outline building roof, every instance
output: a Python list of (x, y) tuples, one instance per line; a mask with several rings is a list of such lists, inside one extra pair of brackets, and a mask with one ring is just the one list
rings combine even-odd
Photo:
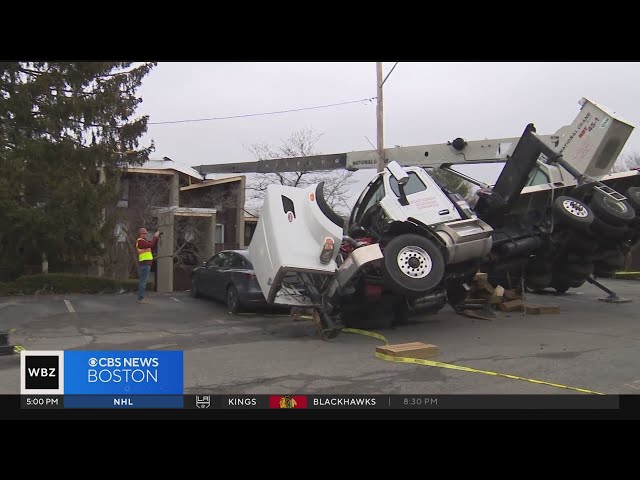
[(204, 181), (180, 188), (181, 191), (193, 190), (194, 189), (204, 188), (209, 186), (216, 185), (233, 182), (242, 181), (243, 176), (234, 175), (236, 176), (226, 177), (228, 178), (208, 179), (204, 180)]
[(213, 180), (215, 181), (239, 176), (236, 174), (210, 174), (202, 175), (194, 168), (181, 162), (173, 160), (168, 157), (165, 157), (161, 159), (150, 159), (141, 166), (129, 166), (128, 171), (135, 173), (144, 173), (145, 170), (151, 173), (162, 173), (163, 170), (168, 172), (170, 170), (176, 171), (188, 176), (199, 181), (208, 180)]

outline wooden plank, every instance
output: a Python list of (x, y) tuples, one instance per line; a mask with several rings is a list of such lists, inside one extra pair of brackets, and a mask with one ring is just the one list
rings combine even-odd
[(494, 290), (493, 286), (487, 281), (485, 280), (482, 280), (475, 282), (475, 285), (478, 289), (480, 291), (486, 292), (492, 295), (493, 295), (494, 291)]
[(512, 300), (505, 302), (499, 304), (498, 307), (501, 311), (505, 312), (522, 311), (524, 308), (524, 301), (521, 299), (515, 299), (517, 300)]
[(547, 306), (527, 305), (526, 309), (526, 313), (535, 315), (542, 314), (556, 314), (561, 312), (559, 306)]
[(383, 354), (398, 357), (404, 357), (424, 359), (438, 355), (438, 347), (431, 344), (425, 344), (421, 342), (410, 342), (412, 343), (399, 344), (380, 346), (376, 348), (376, 351)]
[(505, 290), (502, 286), (498, 285), (494, 290), (494, 294), (490, 297), (489, 302), (490, 304), (494, 305), (502, 303), (504, 300), (504, 294)]
[(486, 273), (476, 273), (473, 280), (476, 281), (488, 281), (488, 274)]
[(521, 293), (516, 292), (516, 290), (512, 289), (505, 289), (504, 294), (505, 299), (507, 300), (511, 300), (522, 299), (522, 297)]
[(464, 301), (465, 304), (486, 304), (488, 303), (488, 299), (486, 298), (466, 298)]

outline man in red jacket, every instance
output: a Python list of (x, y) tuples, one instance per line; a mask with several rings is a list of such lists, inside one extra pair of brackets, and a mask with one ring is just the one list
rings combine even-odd
[(152, 249), (156, 246), (160, 233), (159, 231), (155, 232), (153, 239), (151, 241), (147, 241), (148, 231), (144, 227), (139, 230), (135, 246), (137, 251), (139, 268), (139, 281), (137, 298), (137, 302), (143, 304), (150, 303), (144, 297), (146, 289), (146, 285), (151, 267), (153, 262), (153, 258)]

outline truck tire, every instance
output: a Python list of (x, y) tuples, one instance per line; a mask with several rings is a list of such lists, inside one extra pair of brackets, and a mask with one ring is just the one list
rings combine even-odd
[(619, 201), (614, 199), (607, 195), (595, 192), (589, 204), (596, 216), (603, 221), (614, 226), (625, 226), (634, 219), (636, 215), (634, 208), (630, 205), (628, 201)]
[(406, 234), (395, 237), (384, 246), (384, 267), (383, 276), (388, 287), (396, 293), (404, 295), (413, 295), (429, 291), (439, 285), (443, 278), (445, 269), (445, 262), (442, 254), (437, 246), (430, 240), (422, 236), (414, 234)]
[(559, 222), (575, 228), (586, 229), (593, 223), (595, 216), (589, 207), (584, 203), (572, 197), (566, 196), (558, 196), (554, 202), (553, 207), (554, 218)]
[(630, 187), (625, 193), (628, 202), (635, 210), (637, 214), (640, 214), (640, 187)]

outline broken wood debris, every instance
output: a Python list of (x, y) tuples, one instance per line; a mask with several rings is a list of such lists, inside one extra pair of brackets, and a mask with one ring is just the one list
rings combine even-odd
[[(494, 286), (489, 282), (487, 273), (477, 273), (467, 291), (467, 296), (465, 300), (458, 310), (458, 313), (474, 318), (479, 318), (489, 320), (496, 315), (491, 310), (492, 307), (503, 312), (524, 312), (527, 314), (552, 314), (560, 312), (560, 307), (553, 305), (531, 305), (526, 303), (521, 288), (507, 289), (500, 285)], [(482, 311), (475, 311), (471, 309), (478, 309)]]

